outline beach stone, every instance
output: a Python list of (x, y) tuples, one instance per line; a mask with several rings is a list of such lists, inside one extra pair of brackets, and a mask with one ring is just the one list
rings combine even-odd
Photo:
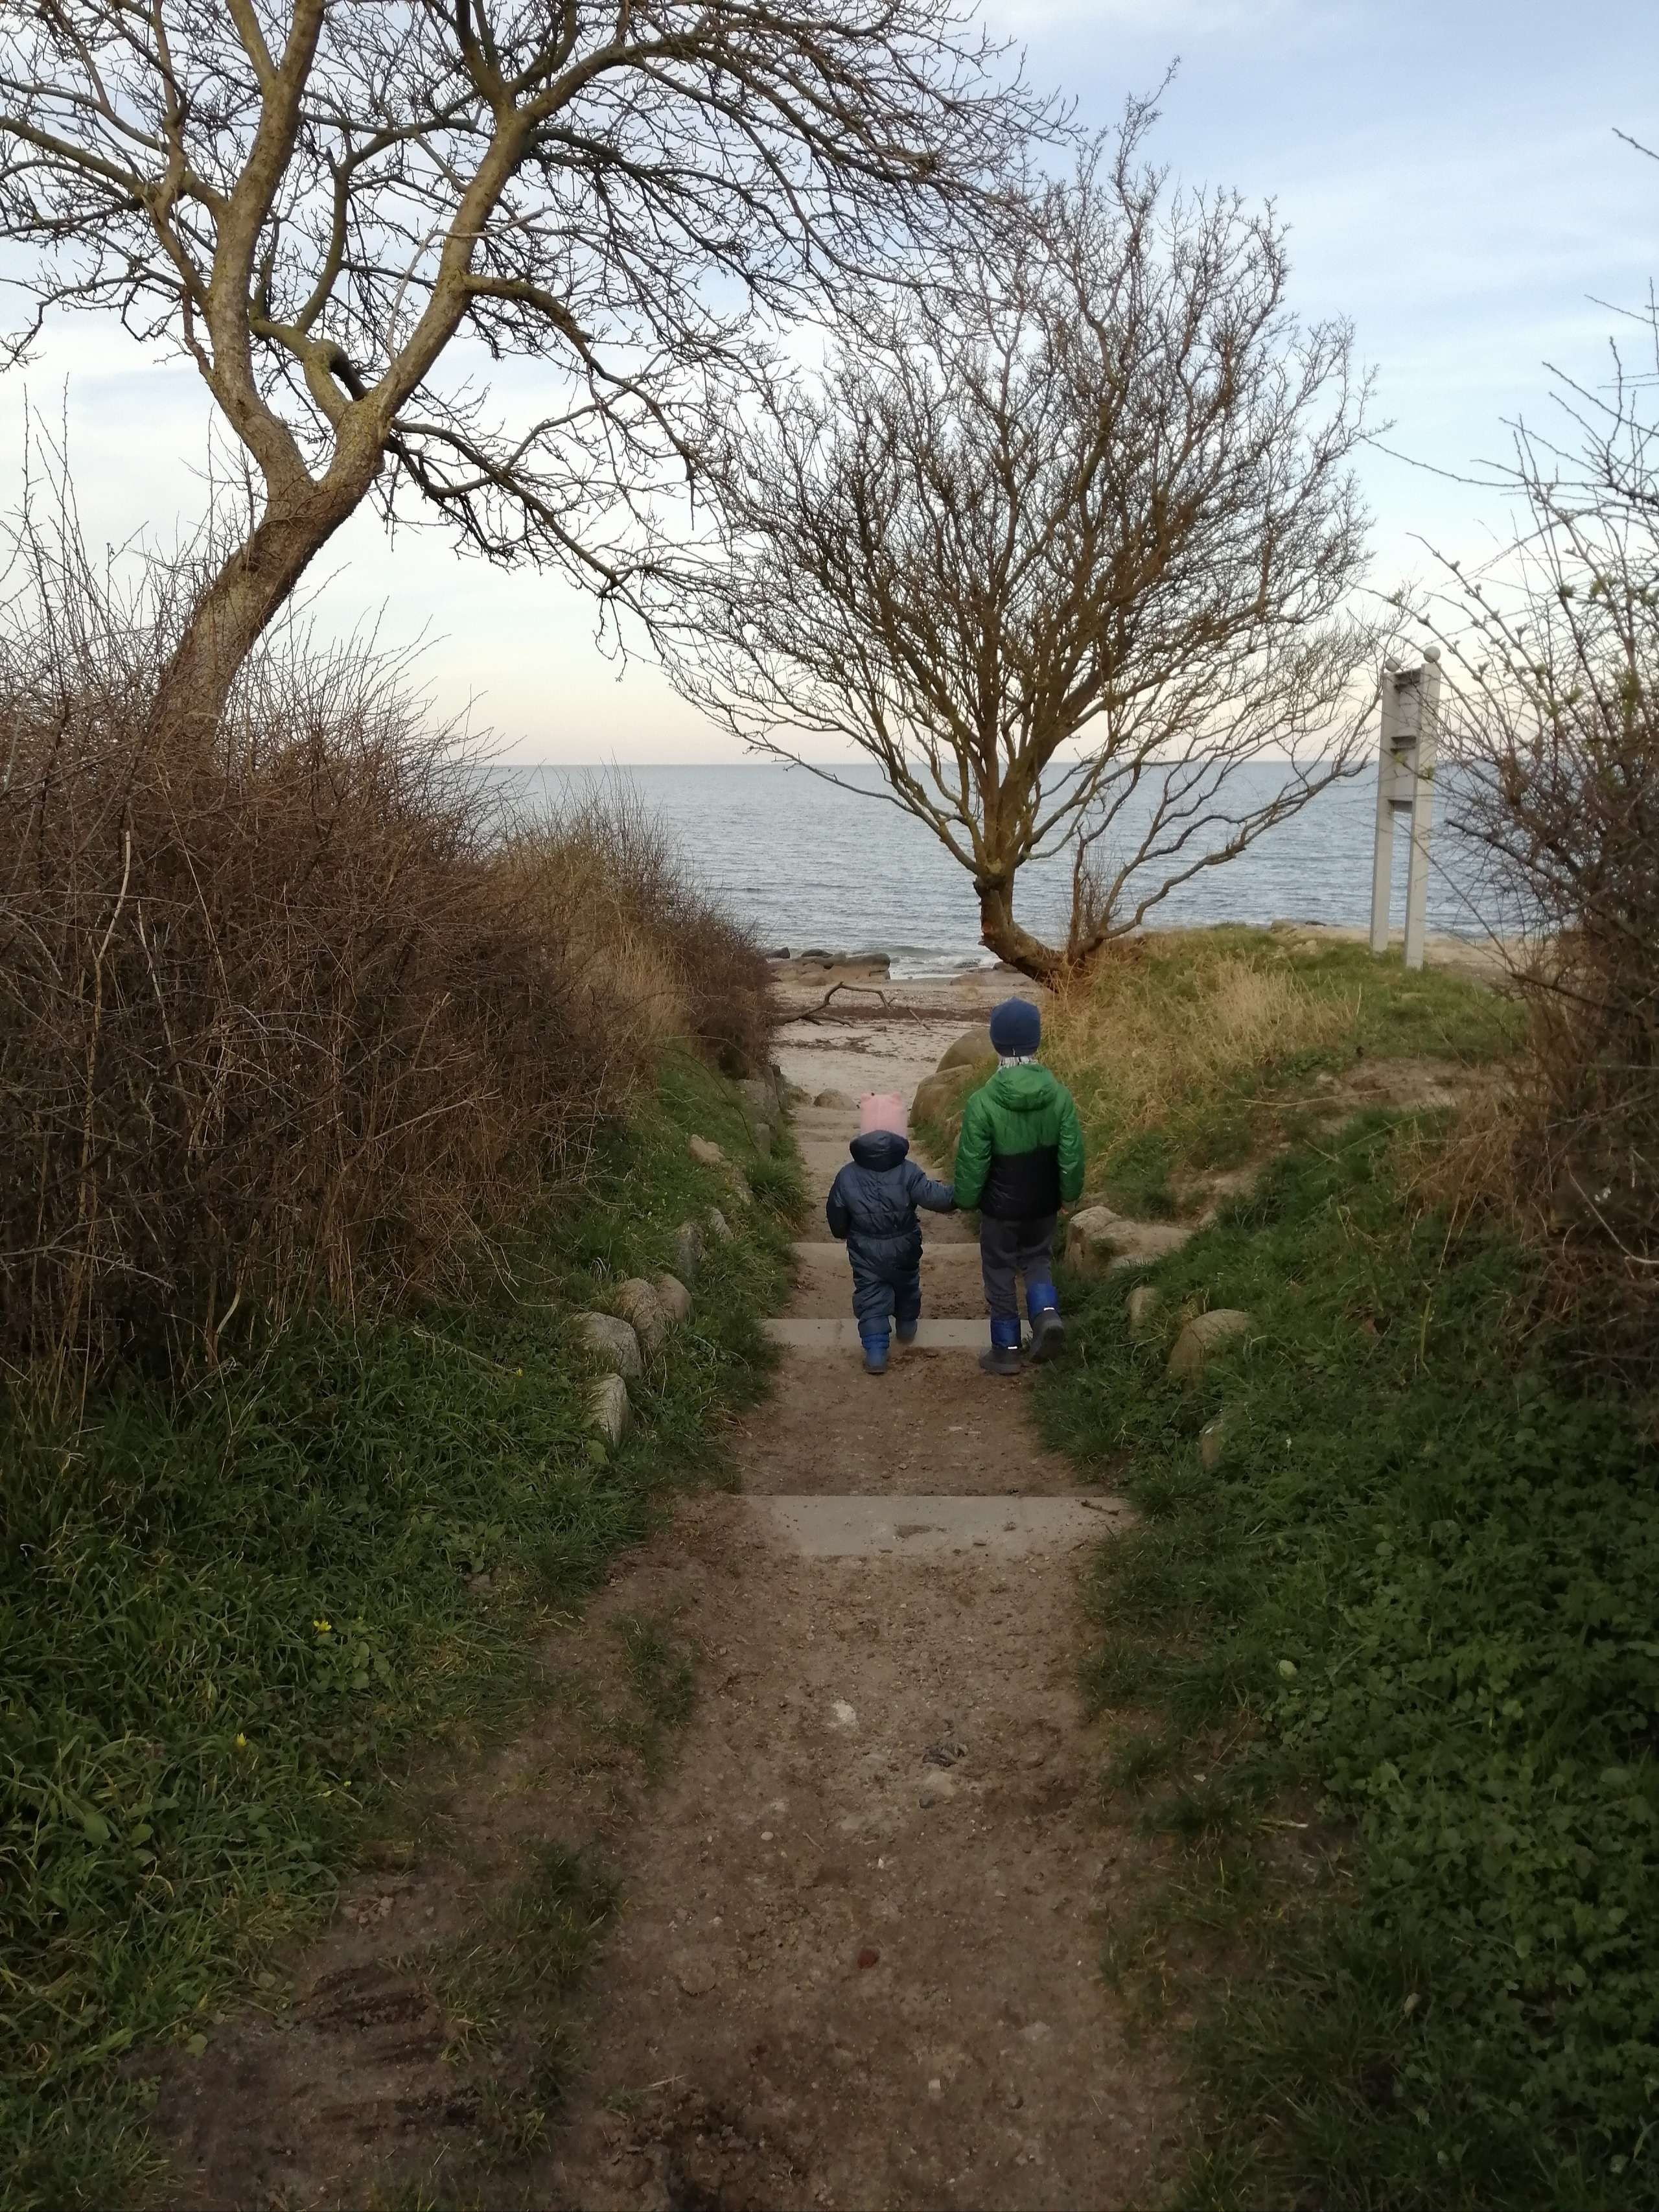
[(1206, 1424), (1200, 1431), (1199, 1439), (1199, 1454), (1201, 1465), (1206, 1472), (1215, 1472), (1221, 1463), (1224, 1447), (1224, 1423), (1218, 1415)]
[(671, 1323), (684, 1322), (690, 1315), (692, 1304), (690, 1291), (684, 1284), (671, 1273), (662, 1273), (655, 1278), (653, 1285), (662, 1310)]
[(1082, 1209), (1072, 1216), (1066, 1227), (1063, 1251), (1067, 1265), (1083, 1273), (1103, 1272), (1111, 1267), (1151, 1264), (1184, 1246), (1193, 1233), (1190, 1226), (1176, 1224), (1139, 1222), (1119, 1215), (1103, 1205)]
[(839, 1090), (827, 1089), (817, 1093), (812, 1103), (817, 1108), (850, 1110), (854, 1109), (855, 1102)]
[(593, 1355), (615, 1374), (626, 1377), (641, 1374), (643, 1363), (639, 1338), (629, 1322), (617, 1316), (592, 1311), (580, 1314), (576, 1317), (577, 1330)]
[(1190, 1381), (1197, 1378), (1212, 1351), (1247, 1332), (1252, 1325), (1252, 1316), (1244, 1310), (1219, 1308), (1198, 1315), (1183, 1327), (1170, 1353), (1167, 1370), (1172, 1377)]
[(1148, 1333), (1155, 1320), (1157, 1313), (1163, 1302), (1163, 1292), (1154, 1285), (1141, 1283), (1131, 1291), (1127, 1304), (1127, 1322), (1132, 1334), (1140, 1335)]
[(598, 1378), (591, 1385), (588, 1396), (589, 1425), (612, 1449), (621, 1443), (630, 1425), (632, 1410), (625, 1382), (620, 1375), (611, 1373)]
[(705, 1217), (710, 1234), (716, 1242), (723, 1243), (732, 1242), (736, 1233), (723, 1212), (717, 1207), (710, 1207)]
[(938, 1063), (938, 1073), (958, 1067), (974, 1068), (999, 1057), (992, 1042), (988, 1024), (982, 1024), (967, 1030), (950, 1045)]
[(700, 1135), (694, 1134), (688, 1140), (688, 1149), (691, 1158), (700, 1165), (728, 1170), (732, 1164), (726, 1154), (718, 1143)]
[(618, 1287), (614, 1298), (618, 1313), (633, 1326), (645, 1357), (653, 1358), (660, 1349), (667, 1331), (669, 1319), (656, 1288), (647, 1280), (635, 1278), (624, 1280)]
[(706, 1253), (706, 1242), (702, 1231), (695, 1223), (686, 1222), (678, 1230), (675, 1244), (675, 1271), (686, 1284), (695, 1281)]

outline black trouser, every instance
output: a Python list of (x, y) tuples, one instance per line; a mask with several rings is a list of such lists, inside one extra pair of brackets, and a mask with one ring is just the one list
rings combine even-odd
[(992, 1321), (1015, 1319), (1020, 1315), (1015, 1276), (1024, 1276), (1028, 1289), (1052, 1284), (1052, 1245), (1058, 1216), (1053, 1213), (1034, 1218), (1011, 1220), (981, 1216), (980, 1239), (984, 1291)]

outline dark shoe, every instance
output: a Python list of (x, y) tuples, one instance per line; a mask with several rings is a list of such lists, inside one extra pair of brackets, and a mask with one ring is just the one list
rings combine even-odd
[(1025, 1364), (1024, 1355), (1016, 1346), (994, 1346), (980, 1355), (978, 1363), (981, 1370), (988, 1375), (1006, 1377), (1018, 1376), (1023, 1370)]
[(908, 1345), (915, 1340), (920, 1321), (914, 1320), (908, 1322), (901, 1322), (896, 1325), (895, 1332), (897, 1342), (902, 1345)]
[(865, 1370), (868, 1374), (878, 1376), (886, 1372), (889, 1353), (889, 1340), (886, 1334), (877, 1336), (866, 1336), (862, 1339)]
[(1033, 1316), (1030, 1357), (1034, 1362), (1042, 1363), (1054, 1358), (1064, 1347), (1066, 1333), (1063, 1320), (1056, 1309), (1050, 1308), (1041, 1310)]

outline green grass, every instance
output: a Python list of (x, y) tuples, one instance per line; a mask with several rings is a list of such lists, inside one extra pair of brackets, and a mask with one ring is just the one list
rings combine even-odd
[[(1524, 1261), (1496, 1233), (1449, 1235), (1404, 1194), (1390, 1123), (1374, 1115), (1280, 1160), (1248, 1200), (1159, 1269), (1164, 1331), (1132, 1345), (1121, 1309), (1128, 1282), (1075, 1286), (1077, 1357), (1044, 1376), (1038, 1400), (1048, 1433), (1140, 1504), (1144, 1525), (1102, 1550), (1094, 1589), (1093, 1695), (1124, 1713), (1126, 1738), (1106, 1784), (1142, 1808), (1146, 1876), (1111, 1946), (1119, 1973), (1193, 2008), (1217, 2123), (1199, 2153), (1187, 2200), (1203, 2206), (1633, 2208), (1659, 2203), (1659, 1455), (1626, 1407), (1573, 1395), (1553, 1374), (1547, 1344), (1514, 1340)], [(1255, 1331), (1187, 1389), (1165, 1377), (1168, 1334), (1204, 1304), (1246, 1306)], [(1224, 1443), (1214, 1474), (1200, 1465), (1198, 1431), (1218, 1415)]]
[[(9, 2209), (107, 2204), (141, 2194), (153, 2164), (122, 2062), (160, 2040), (185, 2040), (270, 1950), (325, 1911), (372, 1817), (416, 1745), (464, 1743), (507, 1721), (528, 1692), (536, 1625), (577, 1603), (618, 1550), (645, 1534), (668, 1484), (719, 1469), (718, 1422), (761, 1391), (769, 1359), (757, 1326), (784, 1288), (795, 1182), (790, 1158), (754, 1163), (732, 1090), (693, 1060), (675, 1059), (631, 1129), (609, 1138), (580, 1209), (554, 1214), (470, 1305), (355, 1330), (322, 1318), (286, 1337), (257, 1370), (226, 1373), (180, 1404), (138, 1384), (104, 1403), (75, 1437), (39, 1433), (15, 1411), (5, 1434), (0, 1656), (0, 2199)], [(622, 1276), (670, 1265), (675, 1227), (714, 1203), (740, 1228), (738, 1242), (709, 1245), (692, 1319), (635, 1397), (638, 1425), (614, 1457), (585, 1428), (587, 1369), (566, 1318)], [(765, 1199), (745, 1216), (684, 1148), (695, 1128), (759, 1170)], [(643, 1628), (638, 1650), (618, 1652), (667, 1717), (684, 1691)]]

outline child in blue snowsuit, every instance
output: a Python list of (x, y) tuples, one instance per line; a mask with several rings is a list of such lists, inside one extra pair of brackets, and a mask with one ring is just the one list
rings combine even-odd
[(921, 1315), (922, 1238), (916, 1208), (948, 1212), (956, 1206), (952, 1187), (933, 1181), (908, 1156), (908, 1138), (893, 1128), (866, 1127), (850, 1145), (851, 1160), (838, 1172), (827, 1200), (826, 1215), (832, 1235), (847, 1242), (854, 1277), (854, 1305), (867, 1372), (879, 1376), (887, 1367), (890, 1318), (902, 1344), (914, 1340)]

